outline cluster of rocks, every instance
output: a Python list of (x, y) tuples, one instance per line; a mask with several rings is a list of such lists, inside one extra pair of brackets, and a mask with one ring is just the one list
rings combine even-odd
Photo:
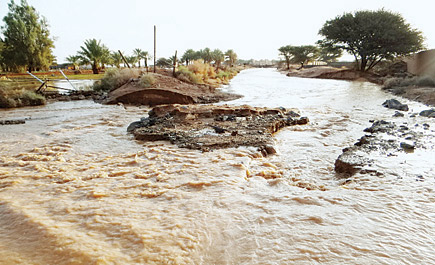
[[(343, 153), (338, 158), (335, 163), (335, 172), (350, 176), (358, 172), (365, 173), (372, 171), (368, 169), (375, 162), (370, 157), (375, 152), (386, 157), (394, 155), (397, 152), (413, 152), (415, 148), (422, 147), (422, 145), (419, 141), (423, 135), (423, 133), (417, 131), (404, 124), (398, 126), (396, 123), (382, 120), (372, 122), (372, 126), (364, 130), (367, 134), (360, 138), (354, 146), (343, 149)], [(426, 123), (422, 125), (424, 129), (429, 129), (430, 125)]]
[(264, 155), (276, 153), (273, 145), (272, 134), (284, 127), (294, 125), (299, 125), (308, 123), (308, 118), (302, 117), (294, 110), (287, 110), (284, 108), (263, 108), (247, 106), (239, 106), (191, 105), (184, 105), (173, 104), (158, 106), (152, 109), (149, 113), (148, 117), (143, 118), (139, 121), (131, 123), (127, 130), (135, 135), (135, 139), (147, 141), (166, 140), (180, 147), (206, 151), (221, 148), (244, 146), (252, 146), (257, 147)]
[[(350, 176), (358, 172), (373, 172), (369, 168), (375, 161), (369, 157), (375, 152), (388, 157), (393, 155), (397, 152), (413, 152), (415, 148), (423, 148), (423, 144), (419, 141), (424, 135), (421, 130), (414, 129), (420, 127), (417, 123), (412, 129), (405, 123), (398, 125), (394, 122), (381, 120), (372, 122), (372, 126), (364, 130), (367, 134), (360, 138), (354, 146), (343, 149), (343, 153), (338, 158), (335, 163), (335, 171), (346, 176)], [(393, 117), (405, 116), (406, 115), (398, 111), (408, 111), (408, 106), (394, 99), (391, 99), (384, 102), (383, 105), (388, 108), (397, 110)], [(418, 115), (431, 118), (435, 116), (435, 109), (431, 109), (411, 114), (410, 117), (414, 117)], [(431, 126), (427, 123), (422, 123), (423, 130), (428, 130)]]

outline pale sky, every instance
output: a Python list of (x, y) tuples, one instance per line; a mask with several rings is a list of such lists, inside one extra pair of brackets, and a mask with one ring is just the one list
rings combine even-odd
[[(425, 45), (429, 48), (435, 48), (435, 3), (428, 0), (364, 0), (360, 1), (344, 0), (259, 0), (242, 1), (230, 0), (207, 1), (203, 0), (157, 0), (149, 1), (127, 0), (28, 0), (29, 4), (48, 20), (52, 36), (56, 37), (54, 53), (60, 63), (64, 62), (66, 56), (75, 54), (86, 39), (95, 38), (100, 40), (112, 50), (120, 50), (130, 55), (135, 47), (153, 53), (153, 26), (157, 25), (157, 57), (168, 57), (173, 55), (177, 49), (179, 54), (190, 48), (196, 50), (207, 48), (224, 50), (233, 49), (241, 59), (278, 59), (278, 47), (286, 45), (312, 45), (319, 39), (318, 31), (326, 21), (344, 13), (359, 10), (377, 10), (381, 8), (400, 13), (411, 26), (420, 30), (426, 38)], [(0, 0), (0, 18), (4, 17), (8, 11), (7, 5), (11, 0)], [(20, 4), (20, 0), (14, 1)]]

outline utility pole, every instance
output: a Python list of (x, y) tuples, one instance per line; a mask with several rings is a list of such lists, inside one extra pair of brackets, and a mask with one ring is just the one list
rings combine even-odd
[(156, 73), (156, 27), (154, 24), (154, 73)]

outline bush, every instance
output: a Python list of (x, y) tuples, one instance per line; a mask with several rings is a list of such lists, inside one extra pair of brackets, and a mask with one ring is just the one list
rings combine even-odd
[(405, 78), (390, 78), (385, 81), (384, 84), (383, 88), (386, 89), (390, 89), (398, 87), (407, 87), (411, 86), (426, 87), (435, 87), (435, 79), (431, 77), (425, 76), (421, 77)]
[(401, 78), (391, 78), (387, 79), (384, 83), (383, 86), (384, 89), (390, 89), (394, 87), (400, 86), (401, 83), (403, 79)]
[(28, 91), (23, 91), (23, 92), (20, 98), (22, 104), (26, 106), (33, 106), (42, 105), (46, 104), (46, 100), (45, 97), (32, 91), (30, 91), (26, 90)]
[(134, 79), (139, 77), (141, 73), (139, 69), (132, 69), (128, 68), (124, 69), (112, 68), (111, 69), (107, 69), (103, 77), (100, 81), (94, 83), (93, 90), (97, 91), (101, 91), (108, 92), (120, 87), (125, 84), (131, 79)]
[(191, 83), (198, 84), (202, 83), (200, 79), (198, 76), (187, 68), (183, 66), (179, 66), (178, 69), (178, 70), (175, 75), (177, 76), (175, 77), (182, 81)]
[(417, 86), (424, 87), (435, 87), (435, 79), (431, 77), (427, 76), (422, 76), (424, 77), (419, 77), (415, 78), (417, 79), (415, 83), (416, 83)]
[(10, 91), (11, 93), (10, 94), (6, 94), (3, 90), (0, 90), (0, 108), (10, 108), (26, 106), (35, 106), (42, 105), (46, 104), (46, 100), (45, 97), (32, 91), (21, 89), (23, 90), (14, 91)]
[(155, 85), (156, 80), (152, 74), (144, 74), (140, 79), (140, 84), (141, 86), (146, 88), (151, 87), (154, 83)]

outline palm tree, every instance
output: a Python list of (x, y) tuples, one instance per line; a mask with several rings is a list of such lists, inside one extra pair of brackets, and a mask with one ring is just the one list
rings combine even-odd
[(222, 51), (218, 49), (214, 49), (216, 50), (213, 50), (212, 54), (212, 58), (215, 63), (216, 67), (216, 69), (219, 69), (221, 64), (224, 60), (225, 59), (224, 55)]
[(230, 49), (226, 51), (225, 54), (226, 57), (230, 66), (230, 67), (234, 66), (234, 65), (237, 60), (237, 54), (231, 49)]
[(74, 69), (74, 70), (78, 70), (79, 68), (80, 62), (81, 64), (80, 60), (80, 57), (76, 55), (73, 55), (66, 57), (66, 61), (71, 64), (73, 65)]
[(135, 56), (137, 60), (139, 67), (139, 68), (141, 67), (140, 62), (141, 58), (142, 60), (142, 55), (144, 51), (138, 48), (137, 48), (133, 50), (133, 56)]
[(147, 73), (148, 71), (148, 65), (147, 63), (148, 59), (151, 59), (151, 57), (147, 51), (142, 51), (141, 56), (142, 59), (144, 59), (144, 62)]
[(84, 41), (84, 46), (79, 47), (82, 49), (78, 53), (78, 55), (83, 62), (92, 65), (92, 70), (94, 74), (98, 74), (102, 66), (104, 69), (104, 63), (108, 63), (110, 56), (110, 52), (108, 48), (103, 44), (102, 45), (100, 40), (93, 39), (89, 39)]
[(120, 68), (120, 64), (122, 63), (122, 59), (120, 54), (118, 53), (120, 52), (112, 51), (110, 54), (111, 60), (111, 64), (117, 67), (118, 68)]
[(128, 63), (129, 64), (133, 67), (135, 67), (136, 62), (138, 62), (138, 58), (134, 55), (130, 56), (125, 56), (125, 58)]

